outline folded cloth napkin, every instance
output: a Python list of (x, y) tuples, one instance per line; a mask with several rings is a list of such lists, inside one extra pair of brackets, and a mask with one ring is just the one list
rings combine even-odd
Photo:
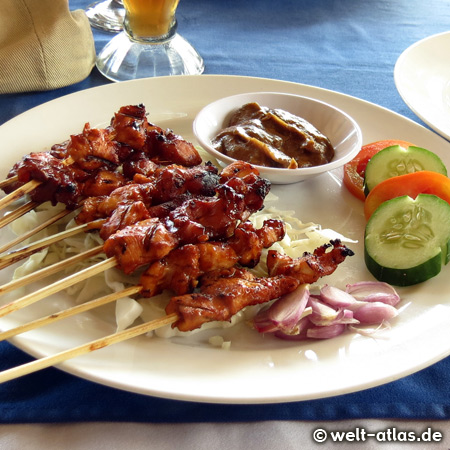
[(9, 93), (50, 90), (74, 84), (84, 79), (90, 74), (95, 62), (95, 53), (94, 40), (88, 19), (82, 10), (70, 11), (68, 0), (0, 0), (0, 94)]

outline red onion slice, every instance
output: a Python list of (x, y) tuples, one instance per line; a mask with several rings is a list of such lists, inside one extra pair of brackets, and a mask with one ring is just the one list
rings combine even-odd
[(291, 334), (278, 330), (273, 334), (278, 338), (286, 340), (290, 340), (299, 341), (307, 339), (306, 333), (309, 328), (313, 327), (313, 325), (309, 319), (309, 316), (302, 318), (297, 324), (295, 328), (295, 334)]
[(281, 330), (289, 334), (295, 333), (295, 328), (302, 317), (310, 296), (309, 288), (309, 284), (304, 284), (299, 286), (296, 290), (279, 298), (266, 310), (259, 313), (254, 317), (253, 322), (256, 329), (260, 332), (273, 332), (277, 330)]
[(326, 285), (320, 289), (320, 296), (323, 301), (330, 306), (337, 308), (348, 308), (353, 310), (360, 306), (364, 304), (364, 302), (359, 301), (351, 294), (333, 286)]
[(338, 317), (339, 311), (323, 302), (319, 296), (311, 295), (308, 301), (308, 306), (312, 306), (312, 313), (310, 319), (313, 323), (322, 325), (330, 324)]
[(380, 302), (372, 302), (366, 304), (355, 311), (354, 312), (354, 318), (358, 320), (362, 324), (380, 324), (393, 318), (398, 315), (398, 310), (394, 306)]
[(342, 324), (335, 324), (327, 326), (317, 326), (309, 328), (306, 333), (307, 337), (313, 339), (329, 339), (338, 336), (343, 333), (346, 329), (346, 325)]
[(393, 287), (385, 282), (371, 281), (366, 281), (362, 282), (347, 285), (346, 292), (352, 295), (357, 301), (372, 302), (380, 302), (395, 306), (400, 302), (401, 298)]

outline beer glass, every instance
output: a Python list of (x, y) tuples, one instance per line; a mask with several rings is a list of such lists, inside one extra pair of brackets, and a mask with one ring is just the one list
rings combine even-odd
[(123, 0), (125, 15), (123, 26), (124, 30), (112, 39), (97, 56), (97, 67), (102, 74), (113, 81), (122, 81), (140, 78), (159, 76), (201, 74), (204, 69), (203, 60), (191, 44), (177, 33), (177, 23), (175, 15), (179, 0)]
[(85, 11), (91, 25), (96, 28), (100, 29), (104, 31), (117, 32), (122, 30), (122, 25), (125, 13), (122, 0), (100, 0), (88, 6)]

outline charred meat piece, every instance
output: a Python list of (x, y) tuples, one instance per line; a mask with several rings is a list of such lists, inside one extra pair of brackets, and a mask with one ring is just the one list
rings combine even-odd
[(224, 183), (228, 180), (235, 177), (242, 178), (253, 175), (259, 176), (259, 170), (250, 164), (246, 162), (242, 161), (235, 161), (224, 168), (221, 173), (221, 177), (220, 182)]
[(343, 262), (348, 256), (353, 256), (353, 251), (348, 248), (338, 240), (335, 240), (318, 248), (312, 253), (305, 253), (302, 257), (294, 258), (269, 250), (267, 258), (267, 265), (270, 276), (281, 275), (291, 276), (297, 279), (302, 283), (313, 283), (322, 277), (333, 273), (339, 264)]
[(42, 183), (29, 194), (33, 201), (41, 203), (49, 200), (54, 205), (59, 202), (66, 204), (70, 208), (76, 207), (81, 193), (77, 180), (81, 171), (66, 166), (63, 161), (54, 157), (49, 152), (43, 152), (39, 153), (32, 153), (24, 157), (19, 163), (15, 165), (12, 172), (18, 176), (19, 186), (32, 180), (36, 180)]
[(170, 130), (160, 131), (156, 129), (152, 130), (148, 129), (147, 134), (148, 138), (147, 143), (147, 152), (150, 158), (154, 161), (163, 164), (173, 163), (188, 167), (201, 164), (202, 160), (197, 150), (193, 144), (185, 140), (181, 137), (177, 135)]
[(67, 158), (67, 147), (70, 141), (68, 140), (65, 141), (61, 143), (55, 144), (51, 147), (50, 152), (51, 155), (58, 159), (63, 159)]
[(194, 197), (189, 193), (188, 193), (175, 197), (175, 198), (160, 204), (151, 206), (148, 209), (150, 217), (157, 217), (161, 219), (167, 217), (171, 211), (173, 211), (178, 208), (182, 206), (187, 201), (192, 199)]
[(141, 202), (145, 204), (147, 208), (151, 203), (152, 199), (151, 197), (153, 185), (149, 184), (129, 184), (115, 189), (109, 196), (91, 197), (86, 199), (79, 214), (77, 215), (76, 220), (78, 224), (87, 223), (99, 219), (109, 217), (118, 206), (121, 205), (131, 204), (137, 202)]
[(172, 200), (186, 193), (197, 195), (211, 196), (215, 194), (215, 190), (219, 182), (219, 178), (217, 168), (208, 162), (207, 164), (190, 167), (185, 167), (177, 165), (170, 165), (155, 171), (154, 176), (154, 182), (155, 186), (153, 196), (153, 204), (157, 204)]
[(271, 185), (269, 181), (256, 175), (252, 174), (242, 178), (232, 178), (225, 183), (235, 191), (243, 196), (247, 208), (250, 213), (257, 212), (263, 208), (265, 198), (269, 192)]
[(83, 170), (92, 171), (106, 168), (113, 169), (119, 165), (120, 161), (118, 154), (119, 148), (117, 143), (113, 140), (114, 136), (111, 129), (103, 129), (91, 128), (87, 122), (82, 133), (76, 135), (72, 135), (67, 146), (67, 156), (70, 156)]
[(261, 177), (258, 170), (250, 164), (243, 161), (236, 161), (225, 167), (221, 173), (221, 183), (230, 185), (236, 191), (245, 196), (245, 201), (249, 210), (253, 212), (259, 211), (263, 207), (263, 203), (265, 198), (269, 192), (271, 186), (269, 181)]
[(239, 225), (236, 229), (233, 236), (226, 242), (239, 257), (239, 264), (248, 267), (254, 267), (259, 263), (263, 249), (271, 247), (274, 243), (280, 241), (284, 237), (286, 232), (284, 223), (280, 220), (271, 219), (264, 221), (262, 228), (255, 229), (250, 222), (245, 222)]
[(111, 215), (101, 227), (100, 232), (100, 237), (104, 240), (108, 239), (111, 235), (124, 228), (150, 218), (148, 210), (142, 201), (132, 202), (133, 203), (119, 204), (118, 206)]
[(144, 177), (149, 178), (153, 177), (155, 172), (159, 166), (156, 163), (149, 159), (148, 155), (143, 151), (137, 151), (131, 153), (127, 158), (123, 160), (123, 173), (125, 177), (131, 180), (137, 175), (140, 175)]
[(168, 289), (178, 294), (183, 294), (192, 291), (196, 285), (196, 282), (201, 273), (199, 265), (200, 259), (200, 250), (199, 245), (188, 244), (173, 250), (164, 258), (153, 263), (140, 277), (140, 284), (143, 288), (140, 294), (146, 297), (152, 297), (162, 292), (163, 290)]
[(138, 150), (142, 150), (146, 144), (147, 138), (147, 129), (149, 125), (146, 115), (146, 111), (144, 105), (141, 104), (137, 105), (122, 106), (111, 121), (111, 127), (114, 131), (114, 136), (116, 141)]
[(227, 186), (223, 185), (218, 188), (218, 196), (212, 197), (198, 196), (188, 200), (179, 207), (170, 212), (164, 220), (179, 236), (182, 244), (196, 243), (213, 239), (225, 239), (231, 237), (240, 221), (245, 220), (248, 216), (248, 212), (243, 197)]
[[(180, 206), (169, 213), (165, 220), (168, 227), (177, 230), (181, 244), (196, 243), (209, 240), (226, 239), (231, 237), (239, 223), (247, 220), (250, 215), (260, 209), (263, 205), (264, 199), (268, 192), (269, 182), (253, 174), (243, 178), (234, 177), (216, 187), (216, 193), (215, 197), (197, 196), (189, 199)], [(261, 182), (267, 189), (261, 187)]]
[[(187, 199), (186, 193), (191, 193), (195, 195), (214, 195), (218, 180), (217, 169), (209, 164), (189, 168), (173, 165), (156, 170), (151, 181), (143, 184), (129, 184), (115, 189), (107, 196), (100, 196), (86, 199), (82, 208), (76, 219), (78, 223), (86, 223), (96, 219), (108, 217), (120, 205), (129, 204), (138, 201), (143, 202), (149, 209), (151, 205), (164, 203), (176, 199)], [(155, 217), (158, 214), (150, 214)]]
[(151, 263), (164, 257), (171, 251), (178, 246), (177, 236), (173, 232), (169, 231), (159, 219), (151, 218), (126, 227), (112, 235), (104, 243), (104, 250), (108, 257), (115, 257), (119, 267), (125, 274), (130, 274), (143, 265)]
[(112, 193), (116, 189), (126, 184), (126, 179), (120, 172), (116, 171), (102, 170), (90, 177), (83, 183), (82, 188), (82, 193), (84, 197), (95, 197), (106, 196)]

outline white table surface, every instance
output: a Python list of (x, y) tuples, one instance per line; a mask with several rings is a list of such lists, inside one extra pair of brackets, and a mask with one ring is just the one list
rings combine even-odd
[[(308, 422), (278, 421), (247, 423), (149, 424), (131, 423), (104, 423), (5, 425), (0, 426), (0, 449), (17, 450), (84, 450), (88, 449), (103, 450), (147, 450), (151, 449), (164, 450), (182, 449), (186, 450), (221, 449), (269, 450), (278, 449), (288, 450), (311, 449), (351, 449), (358, 450), (381, 449), (385, 450), (396, 449), (450, 449), (450, 421), (405, 421), (395, 420), (352, 420), (336, 422)], [(441, 442), (412, 443), (408, 442), (380, 442), (371, 437), (365, 441), (333, 443), (329, 441), (319, 444), (313, 440), (313, 433), (318, 427), (329, 431), (353, 431), (364, 428), (368, 434), (381, 432), (388, 438), (386, 430), (395, 428), (399, 432), (414, 432), (418, 435), (429, 428), (434, 432), (441, 432), (443, 436)]]

